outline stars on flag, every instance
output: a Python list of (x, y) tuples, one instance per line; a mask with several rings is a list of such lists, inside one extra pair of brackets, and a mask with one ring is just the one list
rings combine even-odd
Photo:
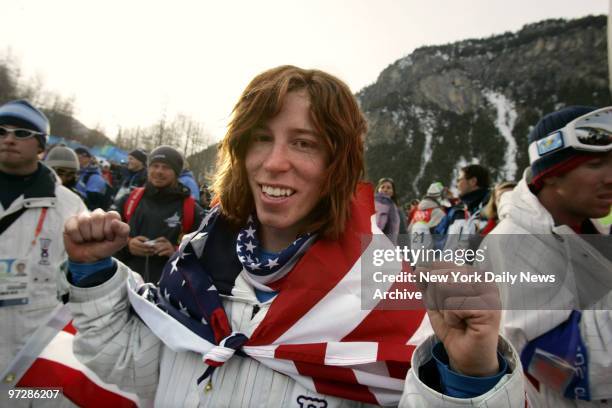
[(186, 307), (179, 301), (179, 306), (180, 312), (184, 315), (188, 317), (190, 317), (189, 313), (188, 312)]
[(255, 236), (254, 235), (256, 231), (251, 224), (248, 229), (244, 231), (247, 235), (247, 237), (253, 238), (254, 240)]
[(246, 243), (246, 250), (249, 252), (253, 253), (256, 247), (257, 246), (253, 245), (252, 241), (250, 241)]
[(269, 259), (267, 264), (265, 266), (269, 269), (271, 269), (279, 265), (278, 261), (279, 259), (279, 257), (278, 257), (274, 259)]
[(178, 255), (171, 263), (172, 268), (171, 266), (170, 275), (174, 274), (172, 273), (178, 270), (178, 269), (177, 265), (180, 259), (180, 258)]

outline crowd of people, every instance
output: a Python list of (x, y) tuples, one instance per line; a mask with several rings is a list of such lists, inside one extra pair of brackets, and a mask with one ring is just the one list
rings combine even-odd
[[(611, 231), (596, 220), (609, 214), (612, 203), (612, 108), (569, 107), (542, 117), (529, 134), (530, 168), (518, 183), (507, 181), (493, 186), (487, 169), (475, 163), (461, 168), (456, 182), (457, 198), (440, 182), (432, 182), (423, 198), (402, 210), (393, 179), (382, 178), (373, 189), (364, 179), (364, 142), (368, 124), (349, 88), (340, 79), (321, 71), (282, 65), (257, 75), (247, 86), (237, 102), (220, 149), (210, 197), (199, 192), (180, 152), (170, 146), (130, 152), (125, 172), (112, 172), (111, 165), (99, 164), (87, 148), (54, 147), (45, 153), (50, 128), (46, 115), (25, 100), (11, 101), (0, 107), (0, 282), (13, 288), (0, 292), (0, 370), (5, 385), (16, 386), (15, 357), (60, 301), (68, 305), (77, 334), (73, 350), (77, 358), (105, 382), (137, 395), (143, 406), (176, 407), (351, 407), (376, 405), (410, 407), (513, 407), (604, 406), (612, 397), (612, 284), (612, 262), (605, 247), (591, 245), (578, 234), (608, 235)], [(574, 283), (588, 275), (593, 290), (563, 296), (563, 307), (514, 310), (516, 293), (474, 284), (467, 291), (434, 283), (421, 288), (428, 301), (420, 310), (362, 310), (360, 264), (365, 252), (363, 236), (386, 235), (384, 248), (400, 245), (434, 248), (487, 248), (496, 272), (526, 268), (537, 274), (559, 266), (555, 258), (573, 241), (582, 256), (570, 257), (563, 264)], [(521, 246), (506, 246), (493, 238), (522, 233)], [(553, 289), (536, 285), (520, 295), (534, 298)], [(28, 404), (0, 394), (0, 405)], [(452, 265), (436, 264), (433, 272), (444, 275)], [(54, 401), (57, 406), (72, 406), (67, 398)], [(470, 274), (472, 266), (452, 267)]]
[[(435, 248), (469, 246), (474, 247), (480, 240), (472, 241), (476, 236), (485, 237), (499, 222), (498, 210), (499, 202), (503, 194), (512, 190), (518, 184), (513, 181), (502, 181), (491, 187), (489, 170), (480, 164), (472, 164), (461, 168), (456, 183), (458, 197), (453, 196), (451, 190), (440, 182), (433, 182), (428, 188), (425, 195), (420, 199), (413, 199), (404, 207), (399, 204), (394, 182), (389, 178), (381, 178), (378, 183), (375, 197), (376, 205), (377, 225), (393, 243), (401, 244), (402, 239), (424, 246)], [(445, 242), (451, 235), (453, 243)], [(407, 238), (401, 235), (408, 234)], [(433, 234), (436, 238), (430, 238)]]

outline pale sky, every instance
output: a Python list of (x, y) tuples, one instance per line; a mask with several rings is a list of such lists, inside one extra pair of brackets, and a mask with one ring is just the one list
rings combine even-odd
[(520, 29), (523, 25), (549, 18), (571, 18), (608, 13), (608, 0), (307, 0), (194, 1), (86, 0), (0, 0), (2, 4), (2, 21), (0, 25), (0, 52), (9, 52), (17, 59), (28, 78), (38, 76), (43, 80), (45, 88), (76, 100), (76, 117), (89, 127), (101, 125), (109, 137), (114, 138), (119, 125), (125, 128), (150, 125), (159, 119), (165, 109), (169, 117), (181, 111), (202, 122), (216, 140), (222, 137), (233, 105), (250, 79), (261, 71), (278, 65), (289, 64), (326, 70), (345, 80), (354, 92), (374, 82), (385, 67), (421, 46), (442, 44), (470, 38), (479, 38)]

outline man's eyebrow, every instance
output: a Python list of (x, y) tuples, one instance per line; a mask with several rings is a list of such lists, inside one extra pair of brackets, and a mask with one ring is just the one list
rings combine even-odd
[[(300, 135), (304, 134), (316, 136), (320, 136), (314, 128), (305, 128), (297, 127), (289, 129), (290, 133), (296, 135)], [(270, 130), (267, 126), (263, 125), (262, 126), (258, 126), (253, 128), (252, 132), (270, 132)]]
[(318, 136), (318, 134), (314, 129), (310, 128), (293, 128), (292, 127), (291, 132), (298, 135), (305, 134), (316, 136)]

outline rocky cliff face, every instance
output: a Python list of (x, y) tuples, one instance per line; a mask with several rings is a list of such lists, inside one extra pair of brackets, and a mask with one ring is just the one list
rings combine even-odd
[(446, 186), (452, 183), (459, 167), (472, 162), (477, 162), (489, 167), (495, 180), (517, 180), (528, 163), (526, 134), (542, 115), (563, 107), (577, 104), (603, 106), (612, 104), (608, 87), (606, 16), (590, 17), (574, 20), (549, 20), (527, 26), (515, 33), (507, 33), (485, 39), (467, 40), (452, 44), (420, 48), (386, 68), (375, 83), (361, 90), (357, 96), (369, 122), (366, 153), (368, 179), (375, 181), (382, 176), (394, 178), (402, 200), (421, 196), (432, 181), (442, 181)]

